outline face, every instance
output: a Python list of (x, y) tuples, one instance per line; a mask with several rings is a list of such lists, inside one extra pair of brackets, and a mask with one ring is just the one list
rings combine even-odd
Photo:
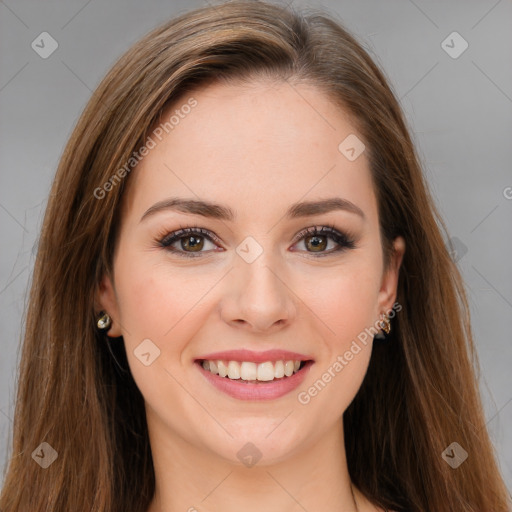
[[(161, 135), (130, 176), (115, 253), (113, 278), (103, 277), (98, 294), (100, 304), (114, 319), (109, 336), (123, 336), (132, 375), (145, 399), (150, 437), (167, 442), (177, 440), (203, 452), (240, 464), (245, 453), (239, 449), (259, 451), (262, 465), (281, 461), (342, 428), (342, 414), (359, 390), (369, 363), (373, 339), (364, 330), (375, 327), (381, 313), (391, 309), (395, 300), (398, 270), (404, 249), (402, 238), (395, 241), (396, 252), (388, 269), (384, 268), (377, 207), (367, 157), (354, 142), (357, 133), (344, 112), (313, 86), (258, 82), (243, 86), (216, 84), (196, 91), (162, 116), (163, 123), (178, 109), (180, 121)], [(185, 201), (207, 202), (210, 206), (189, 203)]]

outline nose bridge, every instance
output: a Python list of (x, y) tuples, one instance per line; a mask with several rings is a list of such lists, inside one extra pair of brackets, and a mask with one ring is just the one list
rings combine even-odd
[(253, 296), (253, 300), (261, 300), (262, 296), (266, 297), (268, 303), (275, 301), (281, 297), (284, 293), (283, 284), (283, 266), (279, 263), (279, 258), (271, 246), (269, 241), (261, 252), (254, 261), (248, 261), (241, 258), (237, 265), (240, 273), (245, 284), (243, 291), (245, 295)]
[(238, 257), (235, 263), (234, 275), (235, 288), (233, 292), (231, 305), (228, 309), (229, 321), (244, 321), (259, 330), (269, 329), (274, 324), (290, 320), (294, 313), (292, 293), (286, 283), (286, 276), (277, 251), (273, 249), (269, 238), (260, 243), (251, 237), (247, 237), (237, 248)]

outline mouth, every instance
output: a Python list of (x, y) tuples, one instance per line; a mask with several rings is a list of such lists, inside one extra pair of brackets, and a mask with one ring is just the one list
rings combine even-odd
[(222, 360), (214, 360), (200, 359), (195, 361), (204, 371), (221, 378), (236, 381), (242, 384), (265, 384), (285, 380), (300, 372), (307, 366), (312, 364), (313, 360), (299, 360), (295, 359), (287, 360), (267, 361), (259, 363), (248, 361)]
[(252, 361), (232, 359), (218, 359), (211, 355), (207, 358), (195, 359), (195, 366), (203, 376), (206, 382), (215, 389), (237, 400), (254, 401), (273, 400), (289, 394), (303, 383), (310, 368), (315, 362), (311, 359), (297, 359), (300, 355), (294, 354), (292, 359), (277, 359), (283, 356), (292, 357), (291, 353), (283, 354), (274, 352), (276, 359), (263, 360), (263, 354), (252, 355), (251, 359), (259, 359), (259, 361)]

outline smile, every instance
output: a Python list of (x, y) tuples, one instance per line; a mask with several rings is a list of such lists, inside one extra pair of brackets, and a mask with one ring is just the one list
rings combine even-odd
[(210, 360), (203, 360), (201, 363), (203, 369), (215, 375), (233, 380), (239, 380), (247, 382), (268, 382), (284, 378), (289, 377), (298, 372), (305, 363), (305, 361), (295, 360), (287, 360), (269, 361), (258, 363), (247, 361), (240, 362), (236, 361)]
[[(210, 356), (206, 359), (195, 359), (195, 366), (203, 376), (206, 382), (218, 391), (238, 400), (251, 401), (263, 401), (277, 399), (292, 392), (302, 384), (314, 362), (310, 359), (278, 359), (276, 357), (291, 356), (291, 353), (283, 354), (280, 350), (279, 354), (275, 354), (276, 360), (248, 361), (214, 357)], [(263, 354), (250, 357), (254, 359), (262, 358)], [(234, 354), (230, 357), (237, 357), (240, 353)]]

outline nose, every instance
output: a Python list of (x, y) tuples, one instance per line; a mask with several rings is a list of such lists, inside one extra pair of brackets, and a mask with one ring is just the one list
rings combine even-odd
[(296, 314), (296, 298), (285, 273), (279, 266), (271, 263), (270, 259), (265, 257), (265, 252), (251, 264), (239, 259), (229, 275), (227, 289), (221, 304), (221, 314), (224, 321), (233, 326), (242, 327), (252, 332), (267, 333), (284, 327), (292, 322)]

